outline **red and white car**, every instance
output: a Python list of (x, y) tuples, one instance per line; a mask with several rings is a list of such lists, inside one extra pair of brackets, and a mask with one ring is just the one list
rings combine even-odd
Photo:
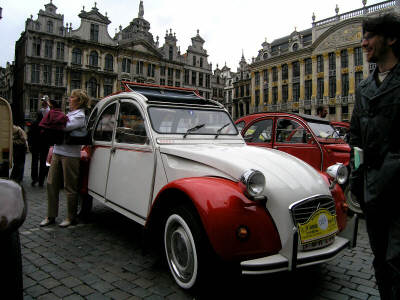
[(345, 181), (347, 176), (342, 164), (331, 166), (329, 178), (302, 161), (281, 151), (247, 146), (226, 110), (218, 103), (201, 97), (191, 90), (125, 83), (126, 91), (103, 99), (95, 107), (89, 119), (88, 128), (92, 133), (92, 143), (88, 168), (88, 195), (144, 226), (148, 233), (162, 242), (169, 269), (177, 284), (184, 289), (192, 289), (214, 269), (212, 256), (239, 266), (243, 274), (258, 274), (282, 271), (324, 262), (333, 258), (353, 242), (356, 218), (348, 219), (343, 195), (334, 199), (331, 194), (337, 183)]

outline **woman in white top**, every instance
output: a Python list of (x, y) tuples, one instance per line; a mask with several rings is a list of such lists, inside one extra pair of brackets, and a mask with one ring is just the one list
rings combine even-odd
[[(63, 180), (67, 201), (68, 214), (66, 219), (59, 224), (60, 227), (67, 227), (72, 224), (76, 224), (77, 209), (79, 193), (79, 178), (80, 156), (81, 145), (73, 145), (62, 144), (58, 145), (54, 145), (52, 158), (47, 181), (48, 211), (47, 216), (40, 224), (40, 226), (46, 226), (55, 223), (55, 219), (58, 215), (59, 197), (59, 193), (62, 181)], [(85, 90), (76, 89), (72, 91), (69, 101), (70, 112), (67, 114), (68, 120), (65, 130), (67, 132), (79, 129), (85, 126), (85, 110), (89, 107), (90, 100)]]

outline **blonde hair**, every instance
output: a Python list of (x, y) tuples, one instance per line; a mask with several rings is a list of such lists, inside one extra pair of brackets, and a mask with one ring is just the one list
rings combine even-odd
[(91, 100), (87, 94), (88, 93), (84, 90), (80, 89), (75, 89), (71, 91), (71, 96), (76, 97), (79, 99), (78, 105), (78, 109), (84, 108), (85, 109), (89, 108), (91, 103)]

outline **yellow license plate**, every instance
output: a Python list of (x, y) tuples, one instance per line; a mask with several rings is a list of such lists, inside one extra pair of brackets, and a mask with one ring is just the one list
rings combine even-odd
[(304, 223), (298, 225), (301, 243), (304, 244), (314, 240), (316, 240), (330, 236), (338, 231), (337, 221), (336, 219), (336, 215), (332, 215), (328, 210), (324, 209), (320, 209), (313, 213), (311, 217)]

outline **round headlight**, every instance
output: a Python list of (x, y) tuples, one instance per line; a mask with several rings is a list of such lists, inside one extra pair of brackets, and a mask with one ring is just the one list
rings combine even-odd
[(338, 163), (336, 164), (331, 166), (327, 168), (327, 173), (336, 180), (339, 184), (343, 184), (347, 181), (348, 177), (348, 171), (346, 167), (342, 163)]
[(263, 193), (265, 185), (265, 178), (263, 174), (259, 171), (251, 169), (246, 171), (245, 171), (241, 177), (241, 182), (245, 185), (247, 194), (251, 197), (255, 197), (259, 196)]

